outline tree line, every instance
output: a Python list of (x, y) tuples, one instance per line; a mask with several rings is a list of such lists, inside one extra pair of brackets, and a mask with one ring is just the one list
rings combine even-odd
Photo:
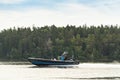
[(115, 60), (120, 61), (120, 27), (116, 25), (111, 25), (89, 26), (85, 25), (77, 27), (73, 25), (69, 25), (60, 27), (53, 25), (50, 26), (38, 27), (33, 26), (32, 28), (28, 27), (24, 28), (17, 28), (2, 30), (0, 33), (0, 59), (13, 60), (25, 60), (29, 57), (35, 57), (52, 58), (56, 57), (60, 55), (65, 51), (66, 51), (69, 53), (69, 57), (70, 56), (74, 55), (74, 58), (80, 60), (81, 62), (84, 61), (94, 62), (107, 61), (113, 61)]

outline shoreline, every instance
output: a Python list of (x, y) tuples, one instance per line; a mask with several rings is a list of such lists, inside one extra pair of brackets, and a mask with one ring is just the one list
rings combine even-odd
[(31, 65), (31, 63), (27, 61), (0, 61), (0, 65)]
[[(0, 61), (0, 65), (34, 65), (28, 61)], [(92, 64), (99, 64), (97, 65), (102, 64), (120, 64), (120, 62), (115, 62), (117, 61), (113, 62), (80, 62), (79, 65), (83, 65)]]

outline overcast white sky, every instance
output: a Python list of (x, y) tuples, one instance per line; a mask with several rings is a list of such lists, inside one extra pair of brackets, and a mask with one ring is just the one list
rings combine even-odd
[(102, 25), (100, 24), (107, 25), (116, 25), (116, 24), (120, 25), (120, 9), (119, 11), (120, 5), (120, 0), (0, 0), (0, 30), (7, 29), (11, 27), (20, 27), (24, 26), (25, 27), (32, 26), (34, 23), (35, 25), (40, 27), (46, 25), (51, 25), (55, 24), (57, 26), (66, 26), (67, 24), (79, 26), (80, 25), (86, 24), (89, 25)]

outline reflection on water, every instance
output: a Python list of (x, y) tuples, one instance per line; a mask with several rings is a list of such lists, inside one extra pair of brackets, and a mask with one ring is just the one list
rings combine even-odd
[(91, 63), (83, 63), (76, 66), (41, 66), (39, 67), (34, 65), (28, 64), (22, 65), (24, 64), (20, 65), (14, 65), (10, 64), (6, 65), (8, 64), (4, 65), (1, 61), (0, 70), (0, 80), (120, 80), (120, 64), (116, 64), (110, 63), (112, 64), (108, 63), (110, 64), (99, 63), (95, 64)]
[(66, 77), (60, 77), (55, 79), (66, 79), (79, 80), (120, 80), (120, 77), (99, 77), (87, 78), (78, 78)]
[(79, 66), (73, 65), (43, 65), (39, 66), (31, 66), (28, 68), (79, 68)]
[(65, 77), (62, 77), (58, 78), (53, 78), (58, 80), (58, 79), (62, 80), (60, 79), (65, 80), (120, 80), (120, 77), (102, 77), (98, 78), (100, 77), (92, 78), (75, 78)]

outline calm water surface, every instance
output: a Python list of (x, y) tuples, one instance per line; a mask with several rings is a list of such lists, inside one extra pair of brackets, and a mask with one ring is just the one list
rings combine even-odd
[(0, 62), (0, 80), (120, 80), (120, 64), (116, 63), (118, 64), (108, 63), (110, 64), (98, 63), (82, 63), (77, 66), (63, 66), (65, 67), (59, 66), (54, 66), (42, 67), (38, 67), (30, 64), (24, 65), (13, 65), (4, 63)]

